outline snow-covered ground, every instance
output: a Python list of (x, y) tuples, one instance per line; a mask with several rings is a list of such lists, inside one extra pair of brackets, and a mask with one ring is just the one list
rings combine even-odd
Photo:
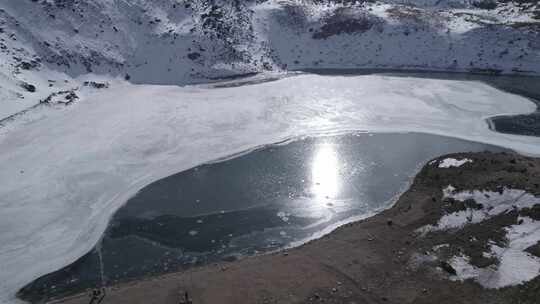
[(508, 241), (507, 247), (500, 247), (495, 244), (491, 245), (491, 251), (483, 253), (487, 256), (496, 258), (499, 262), (499, 265), (486, 268), (478, 268), (471, 264), (469, 258), (462, 255), (453, 257), (450, 263), (456, 271), (456, 275), (451, 279), (460, 280), (473, 279), (486, 288), (498, 288), (516, 285), (529, 281), (540, 274), (540, 259), (532, 254), (526, 252), (527, 248), (536, 244), (540, 239), (540, 221), (535, 221), (528, 217), (520, 218), (521, 224), (513, 225), (506, 229), (506, 238)]
[(429, 225), (421, 227), (418, 231), (424, 234), (431, 231), (457, 229), (463, 228), (465, 225), (479, 223), (497, 215), (516, 209), (520, 210), (524, 208), (530, 208), (537, 204), (540, 204), (540, 199), (529, 193), (523, 190), (515, 189), (505, 189), (501, 192), (485, 191), (481, 191), (477, 190), (473, 191), (455, 192), (455, 188), (450, 185), (443, 190), (443, 199), (447, 198), (451, 198), (461, 202), (472, 199), (483, 207), (480, 209), (467, 208), (463, 210), (447, 214), (441, 217), (436, 225)]
[[(516, 224), (505, 228), (506, 233), (505, 238), (507, 242), (505, 246), (497, 245), (494, 241), (490, 246), (490, 251), (482, 253), (487, 257), (496, 258), (500, 263), (482, 269), (471, 264), (469, 257), (462, 255), (454, 256), (449, 263), (457, 273), (451, 279), (459, 280), (473, 279), (486, 288), (498, 288), (520, 284), (528, 281), (540, 275), (540, 259), (525, 250), (540, 241), (540, 222), (527, 216), (520, 216)], [(467, 209), (444, 215), (434, 227), (430, 225), (420, 228), (421, 232), (425, 233), (429, 231), (439, 230), (460, 229), (466, 225), (479, 223), (495, 216), (512, 211), (519, 211), (540, 204), (540, 198), (533, 195), (523, 190), (513, 189), (503, 189), (499, 192), (474, 190), (470, 191), (457, 192), (450, 186), (443, 190), (444, 198), (452, 198), (461, 202), (472, 199), (477, 204), (483, 208), (479, 209)]]
[(481, 83), (378, 76), (332, 77), (301, 75), (254, 85), (226, 88), (214, 88), (208, 85), (180, 87), (175, 86), (133, 85), (120, 81), (112, 83), (110, 88), (102, 90), (86, 90), (84, 101), (74, 106), (55, 109), (43, 108), (40, 118), (21, 124), (15, 124), (0, 137), (1, 184), (0, 189), (0, 266), (0, 297), (12, 297), (17, 288), (37, 277), (66, 265), (85, 253), (97, 242), (113, 212), (139, 189), (153, 181), (199, 164), (259, 146), (288, 138), (319, 133), (339, 133), (354, 130), (385, 132), (425, 132), (500, 145), (530, 154), (540, 155), (540, 139), (492, 132), (484, 119), (492, 115), (526, 113), (535, 110), (536, 106), (525, 98), (503, 92)]

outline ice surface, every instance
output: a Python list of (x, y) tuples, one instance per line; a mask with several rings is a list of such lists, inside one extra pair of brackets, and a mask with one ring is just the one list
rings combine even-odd
[(465, 164), (466, 163), (472, 162), (472, 160), (467, 158), (458, 160), (459, 159), (451, 158), (446, 158), (439, 163), (438, 167), (441, 168), (459, 167)]
[(529, 154), (540, 155), (540, 138), (500, 134), (489, 130), (485, 118), (495, 115), (533, 112), (536, 106), (525, 98), (503, 92), (481, 83), (378, 76), (332, 77), (303, 75), (255, 85), (227, 88), (132, 85), (113, 81), (110, 89), (88, 92), (78, 105), (58, 111), (50, 111), (39, 119), (11, 129), (0, 137), (0, 210), (0, 302), (13, 301), (16, 290), (36, 277), (55, 270), (75, 260), (93, 247), (105, 229), (109, 218), (136, 191), (156, 180), (200, 164), (267, 144), (304, 135), (335, 134), (357, 130), (379, 132), (423, 132), (500, 145)]

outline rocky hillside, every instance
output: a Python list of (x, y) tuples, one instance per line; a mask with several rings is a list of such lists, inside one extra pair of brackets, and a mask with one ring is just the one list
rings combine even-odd
[(540, 73), (540, 8), (535, 0), (387, 0), (381, 1), (277, 0), (5, 0), (0, 5), (0, 118), (5, 118), (56, 96), (66, 104), (64, 97), (81, 86), (84, 80), (120, 78), (136, 83), (157, 84), (185, 84), (209, 81), (216, 78), (260, 72), (322, 68), (390, 68), (464, 71), (498, 73), (535, 74)]

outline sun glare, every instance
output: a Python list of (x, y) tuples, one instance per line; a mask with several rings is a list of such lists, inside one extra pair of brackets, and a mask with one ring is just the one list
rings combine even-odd
[(311, 183), (312, 181), (311, 191), (314, 196), (319, 199), (331, 198), (335, 198), (339, 192), (340, 182), (339, 178), (338, 155), (337, 151), (335, 149), (334, 145), (326, 143), (319, 146), (313, 158), (311, 168)]

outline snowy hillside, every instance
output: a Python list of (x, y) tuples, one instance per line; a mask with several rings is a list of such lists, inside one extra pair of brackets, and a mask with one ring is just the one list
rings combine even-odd
[(342, 1), (301, 0), (277, 1), (136, 0), (4, 0), (0, 6), (0, 118), (5, 118), (37, 104), (56, 92), (65, 94), (80, 87), (82, 77), (94, 79), (123, 78), (134, 83), (155, 84), (184, 84), (210, 81), (215, 78), (270, 70), (275, 71), (315, 68), (395, 68), (529, 74), (538, 74), (540, 70), (540, 12), (536, 1), (455, 0), (438, 1), (432, 0)]

